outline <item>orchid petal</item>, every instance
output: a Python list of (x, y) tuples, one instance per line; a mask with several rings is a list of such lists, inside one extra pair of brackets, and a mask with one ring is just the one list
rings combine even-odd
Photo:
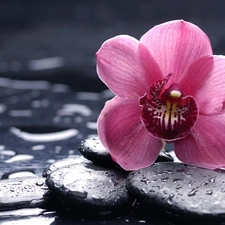
[(160, 68), (164, 76), (172, 73), (174, 81), (184, 74), (190, 65), (195, 61), (201, 57), (208, 55), (212, 55), (212, 50), (210, 42), (206, 34), (199, 28), (193, 24), (182, 20), (177, 20), (164, 23), (154, 27), (145, 34), (144, 34), (140, 40), (141, 43), (147, 47), (150, 52), (154, 57), (155, 61), (160, 65)]
[(225, 126), (225, 114), (218, 114), (220, 115), (208, 116), (199, 116), (198, 121), (193, 129), (192, 133), (185, 138), (178, 141), (174, 142), (176, 156), (183, 162), (189, 164), (205, 168), (211, 169), (215, 169), (220, 167), (225, 166), (225, 132), (224, 134)]
[(140, 120), (140, 108), (138, 104), (138, 99), (123, 99), (116, 96), (112, 100), (107, 102), (99, 117), (98, 122), (98, 131), (99, 137), (103, 145), (109, 150), (113, 160), (117, 162), (120, 166), (126, 170), (134, 170), (146, 167), (152, 164), (156, 159), (162, 147), (162, 142), (152, 137), (148, 133), (143, 126)]
[(158, 79), (162, 76), (159, 68), (149, 53), (145, 46), (139, 45), (139, 41), (129, 36), (125, 35), (121, 35), (110, 39), (103, 43), (103, 44), (97, 53), (97, 72), (99, 76), (106, 85), (117, 95), (121, 97), (136, 97), (141, 96), (148, 91), (150, 84), (154, 81)]
[(192, 64), (187, 72), (183, 78), (179, 82), (185, 94), (189, 94), (195, 97), (195, 98), (198, 103), (200, 114), (206, 115), (210, 115), (223, 112), (225, 103), (225, 56), (207, 56), (209, 57), (204, 57), (196, 61)]

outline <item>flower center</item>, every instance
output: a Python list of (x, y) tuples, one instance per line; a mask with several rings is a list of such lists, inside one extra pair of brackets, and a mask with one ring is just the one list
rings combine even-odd
[(195, 124), (197, 120), (199, 112), (198, 111), (198, 107), (195, 99), (191, 96), (185, 96), (177, 83), (171, 84), (168, 89), (163, 89), (168, 80), (170, 76), (162, 80), (156, 81), (150, 88), (150, 92), (145, 95), (139, 99), (139, 103), (142, 108), (141, 115), (141, 120), (150, 134), (155, 137), (167, 141), (172, 141), (177, 140), (183, 138), (189, 134), (191, 129)]

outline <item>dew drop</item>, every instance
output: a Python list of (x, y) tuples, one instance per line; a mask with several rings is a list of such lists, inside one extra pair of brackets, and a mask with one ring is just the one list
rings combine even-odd
[(151, 187), (156, 188), (157, 188), (159, 191), (162, 187), (163, 186), (155, 185)]
[(189, 197), (195, 196), (198, 191), (197, 189), (192, 189), (188, 194)]
[(180, 181), (182, 181), (182, 179), (177, 178), (172, 181), (175, 183), (176, 183)]
[(146, 184), (152, 183), (150, 181), (150, 180), (145, 177), (143, 177), (140, 181)]
[(174, 194), (170, 194), (169, 197), (171, 199), (176, 195)]
[(162, 174), (172, 174), (174, 172), (171, 170), (164, 170), (163, 169)]
[(208, 185), (208, 182), (202, 182), (201, 185), (202, 186)]
[(91, 197), (93, 200), (99, 202), (97, 201), (102, 201), (104, 198), (96, 195), (92, 195), (92, 197)]
[(44, 183), (44, 181), (39, 181), (37, 182), (36, 183), (37, 186), (42, 186)]
[(179, 190), (177, 189), (182, 189), (182, 186), (181, 185), (177, 185), (176, 189)]
[(190, 188), (193, 184), (191, 181), (189, 181), (188, 185)]
[(169, 198), (167, 201), (168, 204), (171, 205), (173, 204), (172, 199)]
[(167, 177), (159, 179), (163, 182), (166, 182), (169, 178), (170, 177)]
[(209, 178), (208, 181), (212, 183), (215, 183), (215, 178)]
[(207, 190), (206, 193), (208, 195), (212, 195), (213, 193), (213, 191), (211, 190)]

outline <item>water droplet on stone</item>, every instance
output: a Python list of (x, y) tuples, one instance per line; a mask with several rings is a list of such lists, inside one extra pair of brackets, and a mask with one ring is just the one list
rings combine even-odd
[(151, 187), (156, 188), (159, 190), (163, 187), (159, 185), (155, 185)]
[(213, 191), (211, 190), (207, 190), (206, 193), (208, 195), (212, 195), (213, 193)]
[(215, 183), (215, 178), (209, 178), (208, 181), (212, 183)]
[(174, 194), (170, 194), (169, 197), (171, 199), (176, 195)]
[(100, 201), (104, 199), (103, 197), (95, 195), (91, 195), (93, 196), (91, 198), (95, 201)]
[(160, 175), (165, 174), (172, 174), (174, 172), (171, 170), (163, 170)]
[(195, 196), (198, 191), (197, 189), (192, 189), (188, 194), (189, 197)]
[(190, 188), (193, 184), (191, 181), (189, 181), (188, 185)]
[(43, 181), (39, 181), (37, 182), (36, 183), (37, 186), (41, 186), (45, 183)]
[(208, 185), (208, 182), (202, 182), (201, 185), (202, 186)]
[(181, 185), (177, 185), (176, 190), (177, 188), (177, 190), (182, 188), (182, 186)]
[(166, 182), (169, 178), (170, 177), (167, 177), (159, 179), (163, 182)]
[(169, 200), (168, 198), (167, 202), (170, 206), (171, 205), (173, 204), (170, 198)]

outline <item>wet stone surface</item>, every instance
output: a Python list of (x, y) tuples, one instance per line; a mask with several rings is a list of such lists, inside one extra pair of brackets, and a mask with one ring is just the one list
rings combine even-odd
[(45, 180), (44, 178), (30, 177), (25, 177), (27, 178), (22, 178), (6, 179), (0, 180), (0, 207), (1, 211), (4, 210), (23, 208), (44, 207), (52, 201), (51, 195), (49, 194), (49, 190), (47, 186), (45, 184)]
[(88, 159), (99, 165), (110, 166), (117, 166), (117, 163), (114, 162), (111, 157), (109, 153), (102, 144), (99, 139), (98, 135), (90, 135), (87, 139), (83, 140), (79, 145), (78, 149), (83, 156)]
[(162, 162), (164, 163), (157, 163), (150, 167), (131, 173), (127, 180), (127, 187), (130, 193), (136, 197), (143, 206), (148, 206), (148, 209), (157, 207), (163, 211), (167, 211), (173, 214), (191, 218), (197, 218), (206, 219), (210, 218), (223, 220), (225, 217), (225, 171), (221, 170), (217, 171), (213, 171), (177, 163)]
[(55, 163), (48, 165), (45, 169), (44, 167), (43, 174), (42, 172), (43, 177), (47, 177), (49, 175), (53, 172), (63, 167), (76, 164), (85, 163), (89, 163), (91, 162), (83, 157), (84, 156), (75, 155), (68, 158), (66, 158), (56, 161)]
[[(109, 153), (105, 148), (100, 141), (99, 137), (95, 134), (96, 135), (91, 135), (80, 143), (78, 147), (78, 149), (83, 156), (88, 159), (92, 161), (96, 164), (105, 166), (109, 167), (114, 166), (120, 166), (115, 162), (113, 161)], [(161, 151), (156, 161), (158, 162), (162, 162), (173, 161), (173, 157), (168, 153), (170, 152), (162, 151)]]
[(51, 173), (47, 178), (46, 183), (52, 192), (65, 203), (72, 206), (75, 210), (82, 211), (90, 210), (89, 213), (97, 212), (99, 211), (101, 212), (116, 211), (114, 210), (121, 211), (128, 209), (132, 204), (133, 200), (128, 194), (125, 183), (126, 178), (128, 174), (127, 172), (120, 170), (111, 170), (101, 167), (95, 165), (91, 163), (78, 163), (72, 165), (66, 166), (58, 169)]

